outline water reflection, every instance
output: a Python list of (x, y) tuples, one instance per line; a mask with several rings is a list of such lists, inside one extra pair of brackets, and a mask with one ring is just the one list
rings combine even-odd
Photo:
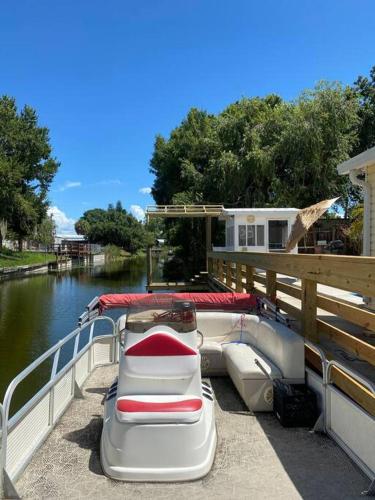
[[(7, 385), (18, 373), (60, 339), (76, 327), (78, 317), (93, 297), (106, 293), (137, 293), (145, 291), (146, 281), (146, 262), (144, 258), (134, 258), (129, 260), (110, 263), (90, 268), (77, 268), (63, 272), (29, 277), (0, 283), (0, 401), (2, 401)], [(51, 369), (47, 362), (35, 375), (29, 377), (16, 393), (17, 407), (32, 390), (32, 393), (46, 381)], [(70, 354), (67, 352), (62, 354), (62, 359)]]

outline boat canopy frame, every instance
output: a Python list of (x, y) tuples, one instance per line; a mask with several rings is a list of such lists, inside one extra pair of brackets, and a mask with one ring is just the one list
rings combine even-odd
[[(253, 294), (230, 292), (186, 292), (184, 293), (172, 293), (154, 294), (154, 296), (166, 296), (175, 300), (186, 300), (194, 303), (197, 311), (204, 311), (239, 312), (256, 314), (263, 317), (277, 321), (290, 327), (290, 321), (288, 317), (280, 313), (279, 308), (272, 301), (265, 297)], [(78, 326), (81, 327), (88, 322), (103, 314), (105, 310), (120, 309), (126, 309), (135, 302), (146, 300), (151, 297), (149, 293), (130, 293), (128, 294), (107, 294), (95, 297), (86, 307), (86, 310), (78, 317)]]

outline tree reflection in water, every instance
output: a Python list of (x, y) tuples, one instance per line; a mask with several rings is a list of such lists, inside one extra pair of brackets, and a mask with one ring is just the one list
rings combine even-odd
[[(44, 352), (76, 327), (78, 318), (88, 303), (96, 296), (106, 293), (118, 293), (122, 292), (133, 293), (145, 292), (146, 280), (146, 259), (139, 257), (88, 268), (84, 267), (75, 268), (69, 271), (27, 277), (20, 279), (0, 282), (0, 401), (2, 401), (6, 388), (11, 380), (23, 369)], [(13, 410), (18, 408), (47, 381), (50, 374), (51, 363), (46, 362), (23, 382), (15, 392)], [(70, 342), (61, 353), (59, 368), (70, 358), (74, 342)], [(102, 333), (105, 328), (103, 323), (97, 333)]]

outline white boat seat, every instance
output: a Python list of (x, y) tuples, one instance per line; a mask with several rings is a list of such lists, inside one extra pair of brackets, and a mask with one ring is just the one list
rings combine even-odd
[(142, 379), (146, 378), (155, 380), (160, 379), (190, 379), (196, 372), (199, 364), (198, 351), (186, 344), (169, 332), (164, 332), (156, 331), (128, 346), (124, 354), (125, 358), (124, 373), (126, 377)]
[(227, 373), (225, 361), (223, 354), (222, 347), (221, 343), (215, 341), (209, 340), (205, 340), (200, 348), (201, 360), (201, 371), (204, 376), (220, 375), (224, 375)]
[(127, 423), (153, 424), (158, 423), (193, 423), (199, 421), (202, 411), (203, 404), (202, 398), (194, 395), (133, 395), (118, 398), (116, 404), (116, 411), (118, 419), (122, 422)]
[(259, 352), (273, 362), (283, 373), (283, 378), (291, 382), (299, 383), (303, 383), (305, 376), (304, 353), (304, 341), (303, 337), (294, 332), (286, 326), (278, 322), (268, 319), (262, 318), (258, 326), (257, 342), (255, 346)]
[[(231, 343), (223, 346), (224, 354), (227, 364), (234, 364), (239, 377), (244, 380), (249, 379), (256, 379), (260, 380), (272, 378), (283, 378), (283, 375), (279, 368), (274, 365), (266, 356), (250, 345), (238, 343)], [(259, 366), (259, 363), (261, 365), (269, 376), (267, 376)]]
[[(283, 378), (283, 373), (270, 360), (259, 351), (253, 347), (246, 344), (232, 343), (223, 346), (224, 355), (226, 362), (228, 372), (233, 382), (245, 403), (251, 411), (272, 411), (273, 405), (273, 391), (272, 382), (269, 377), (273, 378)], [(264, 372), (259, 366), (256, 361), (263, 367)]]

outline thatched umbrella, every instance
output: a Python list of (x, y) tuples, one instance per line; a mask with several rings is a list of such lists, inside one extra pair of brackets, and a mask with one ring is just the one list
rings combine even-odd
[(302, 237), (306, 234), (309, 228), (336, 202), (338, 198), (333, 199), (325, 200), (313, 205), (306, 208), (300, 210), (298, 214), (295, 222), (293, 225), (285, 248), (286, 252), (290, 252), (298, 243)]

